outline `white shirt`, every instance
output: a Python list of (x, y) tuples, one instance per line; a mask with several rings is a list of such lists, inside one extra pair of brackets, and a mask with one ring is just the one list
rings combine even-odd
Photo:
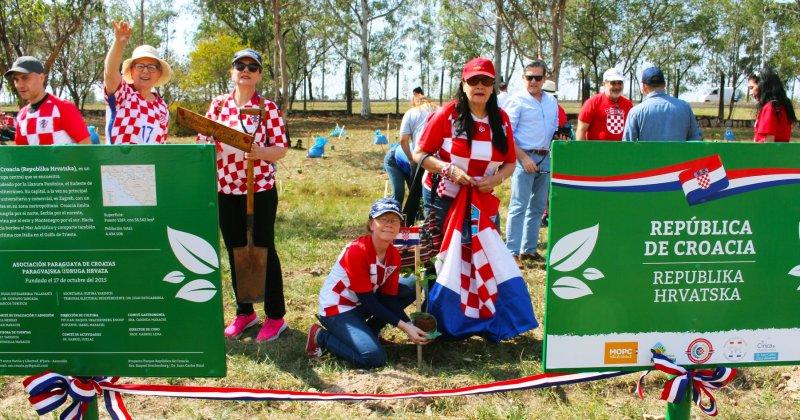
[(535, 98), (526, 90), (512, 95), (506, 105), (505, 110), (509, 117), (514, 136), (515, 144), (524, 150), (539, 149), (549, 149), (551, 141), (558, 127), (558, 107), (556, 99), (550, 94), (542, 92), (541, 102)]

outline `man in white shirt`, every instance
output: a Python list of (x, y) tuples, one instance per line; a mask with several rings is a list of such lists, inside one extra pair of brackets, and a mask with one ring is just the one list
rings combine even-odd
[(547, 64), (541, 60), (535, 60), (527, 65), (523, 73), (523, 81), (526, 85), (526, 90), (512, 95), (506, 107), (513, 132), (516, 148), (517, 163), (512, 179), (512, 187), (506, 231), (506, 245), (519, 264), (521, 260), (545, 261), (537, 251), (540, 226), (548, 195), (550, 175), (550, 144), (558, 126), (558, 108), (556, 98), (542, 90), (547, 71)]

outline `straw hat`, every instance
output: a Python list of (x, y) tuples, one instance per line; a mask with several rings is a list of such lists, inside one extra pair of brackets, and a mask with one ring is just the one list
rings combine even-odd
[(122, 75), (124, 80), (128, 83), (132, 84), (133, 80), (131, 76), (131, 68), (135, 60), (143, 58), (151, 58), (156, 60), (160, 63), (161, 69), (161, 76), (155, 84), (155, 87), (159, 87), (167, 83), (170, 79), (172, 75), (172, 70), (170, 65), (159, 57), (158, 52), (155, 48), (149, 45), (140, 45), (134, 49), (131, 58), (125, 60), (122, 65)]

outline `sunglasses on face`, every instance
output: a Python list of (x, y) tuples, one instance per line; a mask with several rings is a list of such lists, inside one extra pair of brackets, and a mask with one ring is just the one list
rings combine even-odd
[(493, 86), (494, 82), (494, 78), (486, 76), (475, 76), (465, 80), (469, 86), (476, 86), (480, 83), (484, 86), (489, 87)]
[(525, 77), (525, 79), (530, 82), (530, 81), (534, 80), (538, 82), (543, 80), (544, 79), (544, 75), (531, 75), (527, 74), (523, 76)]
[(135, 69), (141, 72), (147, 70), (148, 72), (152, 72), (159, 71), (161, 70), (160, 66), (156, 64), (148, 64), (138, 63), (134, 65)]
[(244, 71), (245, 67), (250, 73), (260, 72), (261, 68), (261, 66), (256, 63), (249, 63), (245, 64), (245, 63), (238, 62), (233, 64), (233, 67), (238, 71)]

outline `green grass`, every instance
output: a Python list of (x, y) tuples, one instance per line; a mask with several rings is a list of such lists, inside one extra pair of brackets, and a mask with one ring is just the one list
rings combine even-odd
[[(325, 134), (337, 123), (348, 126), (349, 139), (331, 139), (324, 159), (306, 159), (306, 151), (293, 149), (278, 166), (280, 202), (276, 226), (277, 242), (283, 268), (289, 328), (279, 340), (261, 346), (254, 343), (255, 329), (248, 330), (242, 339), (226, 341), (228, 375), (224, 378), (122, 379), (127, 383), (143, 383), (329, 391), (334, 392), (404, 392), (466, 386), (540, 373), (542, 369), (542, 328), (495, 346), (475, 337), (460, 343), (435, 342), (424, 348), (424, 367), (417, 368), (415, 347), (407, 343), (388, 348), (390, 365), (372, 372), (356, 369), (329, 354), (318, 360), (308, 360), (303, 351), (307, 329), (315, 320), (318, 289), (343, 246), (363, 231), (369, 204), (383, 194), (386, 177), (381, 168), (386, 147), (372, 145), (372, 129), (385, 128), (386, 120), (315, 118), (289, 120), (294, 138), (304, 138), (304, 145), (314, 134)], [(637, 418), (665, 413), (665, 404), (657, 398), (665, 376), (655, 374), (648, 377), (646, 399), (641, 401), (632, 394), (637, 374), (606, 381), (549, 389), (480, 396), (363, 403), (319, 403), (297, 402), (242, 403), (132, 396), (124, 397), (134, 418), (322, 418), (343, 419), (383, 416), (406, 419), (423, 417), (485, 419), (571, 418)], [(745, 369), (729, 388), (715, 392), (722, 418), (797, 418), (800, 411), (800, 392), (789, 385), (800, 380), (796, 367)], [(34, 418), (35, 413), (28, 404), (21, 386), (21, 378), (0, 377), (0, 418)], [(523, 271), (539, 321), (543, 321), (544, 270), (531, 266)], [(223, 261), (223, 296), (225, 320), (230, 320), (235, 312), (227, 262)], [(497, 190), (503, 204), (508, 204), (508, 181)], [(392, 328), (385, 337), (404, 343), (404, 334)], [(397, 120), (390, 120), (392, 139), (397, 131)], [(173, 138), (172, 142), (192, 142), (193, 138)]]

